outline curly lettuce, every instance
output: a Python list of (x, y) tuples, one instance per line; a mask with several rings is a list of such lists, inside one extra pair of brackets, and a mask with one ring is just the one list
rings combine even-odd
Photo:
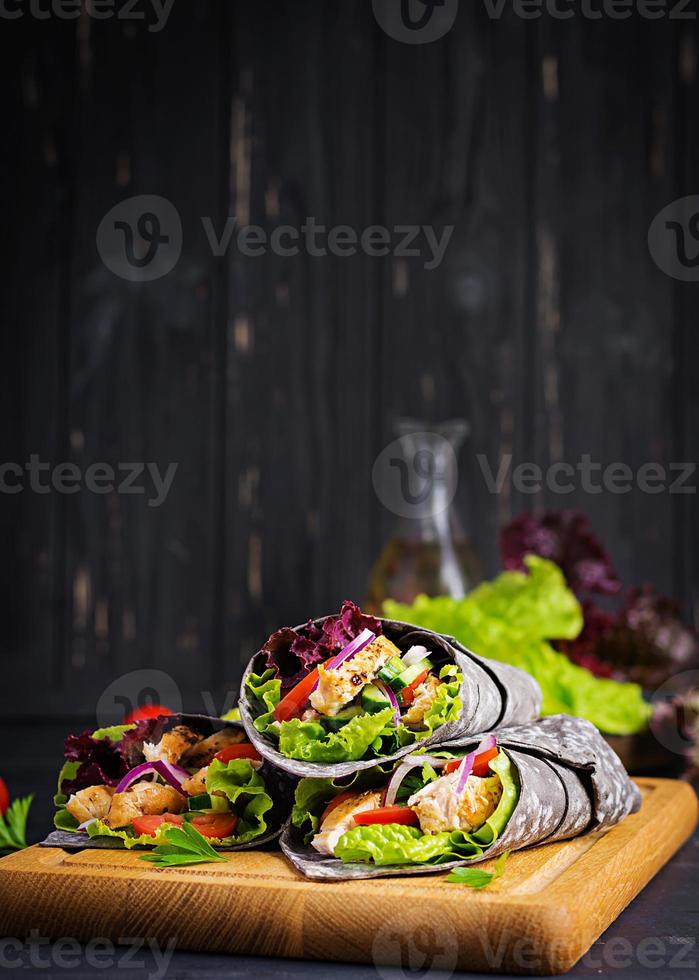
[[(214, 846), (227, 847), (248, 843), (264, 835), (267, 829), (266, 814), (273, 808), (273, 801), (267, 792), (263, 779), (247, 759), (235, 759), (225, 764), (215, 760), (209, 766), (205, 780), (206, 789), (208, 793), (220, 792), (224, 794), (238, 814), (237, 833), (229, 837), (208, 839)], [(165, 822), (156, 829), (155, 834), (136, 834), (131, 827), (113, 829), (97, 819), (86, 828), (89, 837), (111, 837), (121, 839), (127, 849), (169, 843), (164, 833), (171, 824)], [(197, 812), (192, 812), (185, 817), (195, 817)]]
[(269, 669), (260, 674), (251, 673), (246, 680), (246, 687), (255, 718), (254, 723), (256, 730), (278, 743), (279, 750), (285, 757), (308, 762), (335, 763), (389, 755), (403, 747), (430, 736), (438, 727), (458, 719), (462, 706), (460, 694), (462, 675), (456, 666), (447, 663), (439, 672), (441, 681), (436, 698), (425, 714), (424, 727), (416, 732), (402, 723), (396, 727), (392, 708), (387, 708), (374, 714), (363, 713), (353, 718), (338, 731), (328, 732), (320, 722), (295, 719), (277, 723), (274, 718), (274, 711), (281, 697), (281, 683)]
[(505, 751), (501, 751), (490, 765), (501, 779), (503, 792), (497, 808), (483, 826), (474, 832), (446, 831), (434, 834), (425, 834), (417, 827), (394, 824), (378, 824), (354, 827), (342, 835), (335, 847), (334, 855), (345, 863), (371, 863), (381, 866), (415, 864), (439, 864), (453, 860), (471, 859), (483, 856), (486, 851), (501, 835), (515, 808), (519, 795), (518, 785), (511, 763)]
[(513, 665), (530, 673), (540, 684), (543, 694), (543, 714), (566, 713), (586, 718), (607, 734), (630, 734), (643, 730), (647, 725), (652, 710), (638, 685), (597, 678), (589, 671), (571, 662), (566, 655), (555, 650), (551, 641), (576, 639), (582, 628), (583, 618), (579, 603), (567, 585), (559, 567), (548, 560), (530, 554), (524, 560), (528, 572), (505, 571), (491, 582), (483, 583), (463, 599), (420, 596), (410, 606), (387, 600), (384, 604), (385, 615), (454, 637), (467, 647), (486, 657)]

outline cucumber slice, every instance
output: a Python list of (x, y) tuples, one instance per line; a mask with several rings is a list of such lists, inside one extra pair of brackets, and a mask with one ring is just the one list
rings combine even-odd
[(188, 798), (188, 807), (189, 811), (198, 810), (212, 809), (212, 797), (207, 793), (194, 796)]
[(399, 656), (395, 656), (390, 658), (387, 662), (378, 672), (378, 677), (391, 685), (393, 680), (399, 676), (406, 668)]
[(404, 668), (399, 675), (389, 682), (393, 690), (397, 692), (409, 686), (422, 674), (426, 671), (430, 670), (432, 666), (429, 660), (423, 660), (418, 663), (408, 668)]
[(362, 703), (362, 707), (367, 713), (372, 714), (376, 713), (390, 706), (390, 701), (384, 692), (374, 684), (367, 684), (362, 690), (361, 699)]
[(329, 732), (337, 731), (345, 725), (353, 718), (362, 713), (362, 709), (358, 706), (352, 706), (341, 710), (336, 716), (322, 716), (320, 720), (323, 727)]

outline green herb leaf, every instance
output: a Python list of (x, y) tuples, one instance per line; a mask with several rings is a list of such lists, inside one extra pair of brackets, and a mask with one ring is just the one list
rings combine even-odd
[(33, 794), (27, 797), (15, 799), (9, 807), (4, 817), (0, 815), (0, 855), (27, 848), (26, 837), (26, 825), (28, 813), (33, 799)]
[(462, 884), (475, 889), (481, 889), (486, 887), (494, 880), (502, 876), (510, 850), (506, 851), (496, 860), (493, 872), (487, 872), (480, 869), (468, 867), (462, 867), (455, 869), (452, 873), (447, 876), (446, 881), (456, 883)]
[(157, 846), (152, 853), (141, 855), (141, 860), (147, 861), (158, 867), (169, 867), (216, 861), (226, 861), (225, 857), (216, 851), (205, 837), (201, 834), (190, 824), (185, 822), (181, 827), (173, 825), (162, 832), (168, 843)]

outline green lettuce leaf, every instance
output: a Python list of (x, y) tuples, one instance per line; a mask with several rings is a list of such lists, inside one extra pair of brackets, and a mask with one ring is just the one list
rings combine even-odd
[(528, 574), (515, 571), (504, 572), (491, 582), (484, 583), (462, 599), (419, 596), (410, 607), (388, 599), (384, 604), (385, 615), (453, 636), (466, 646), (485, 657), (505, 662), (529, 672), (543, 688), (543, 714), (567, 713), (586, 718), (607, 734), (631, 734), (645, 729), (652, 710), (638, 685), (598, 678), (554, 649), (550, 641), (575, 638), (581, 630), (583, 621), (579, 603), (567, 586), (561, 570), (553, 562), (531, 555), (524, 558)]
[(256, 729), (261, 733), (276, 738), (278, 730), (273, 713), (281, 698), (281, 681), (274, 678), (274, 670), (268, 669), (260, 675), (252, 673), (247, 676), (245, 684), (255, 719), (254, 724)]
[(453, 833), (446, 832), (424, 835), (415, 827), (395, 824), (356, 826), (342, 836), (335, 847), (335, 856), (345, 863), (373, 863), (379, 866), (411, 864), (437, 864), (456, 859), (469, 858), (482, 855), (482, 849), (461, 832)]
[[(498, 806), (484, 825), (475, 832), (447, 831), (436, 834), (425, 834), (417, 827), (393, 824), (358, 826), (352, 828), (340, 838), (335, 848), (335, 856), (346, 863), (373, 863), (380, 866), (411, 864), (438, 864), (453, 860), (480, 857), (500, 837), (513, 813), (519, 796), (519, 786), (514, 767), (504, 749), (489, 765), (500, 778), (503, 790)], [(337, 782), (331, 779), (306, 778), (299, 781), (292, 817), (293, 825), (305, 832), (304, 840), (307, 844), (319, 829), (319, 817), (328, 801), (339, 791), (361, 788), (356, 780)], [(433, 768), (426, 764), (409, 775), (417, 778), (410, 787), (414, 793), (438, 776)], [(382, 775), (385, 783), (385, 773), (370, 769), (369, 776), (373, 780)], [(454, 755), (442, 751), (441, 756)]]
[[(263, 835), (268, 830), (265, 815), (273, 808), (273, 801), (267, 792), (263, 778), (247, 759), (236, 759), (224, 764), (215, 759), (209, 766), (205, 780), (207, 792), (221, 791), (234, 806), (239, 818), (235, 835), (221, 839), (210, 838), (215, 846), (223, 847), (245, 844)], [(112, 837), (121, 839), (126, 847), (165, 845), (169, 842), (165, 832), (171, 824), (162, 823), (155, 834), (136, 835), (132, 828), (111, 829), (99, 820), (86, 827), (89, 837)], [(58, 829), (75, 829), (62, 826)]]
[(439, 675), (442, 680), (437, 696), (425, 715), (425, 727), (419, 731), (414, 731), (403, 724), (395, 727), (392, 708), (387, 708), (375, 714), (364, 713), (355, 717), (337, 732), (328, 732), (319, 722), (294, 719), (277, 724), (272, 713), (279, 702), (281, 682), (273, 677), (273, 670), (268, 670), (261, 675), (250, 674), (245, 683), (254, 713), (259, 712), (254, 722), (256, 729), (278, 743), (279, 751), (288, 758), (311, 762), (333, 763), (359, 760), (368, 756), (390, 755), (404, 746), (431, 735), (436, 728), (459, 717), (462, 705), (460, 690), (462, 676), (454, 664), (443, 666)]

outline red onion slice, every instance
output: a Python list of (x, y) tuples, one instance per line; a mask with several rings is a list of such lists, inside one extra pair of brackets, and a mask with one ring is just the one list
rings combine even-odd
[(331, 670), (336, 668), (359, 652), (376, 638), (376, 634), (365, 628), (358, 636), (344, 647), (340, 652), (324, 665), (326, 670)]
[(401, 659), (403, 663), (406, 667), (410, 667), (429, 657), (429, 651), (427, 647), (420, 645), (413, 645)]
[(79, 825), (76, 829), (79, 832), (86, 833), (87, 827), (93, 823), (98, 819), (94, 817), (90, 818)]
[(383, 692), (388, 699), (394, 711), (393, 720), (397, 728), (401, 722), (400, 708), (395, 694), (389, 685), (377, 678), (373, 683)]
[(392, 776), (387, 786), (384, 794), (383, 805), (388, 806), (392, 805), (395, 801), (398, 790), (403, 780), (409, 771), (416, 767), (420, 767), (426, 763), (430, 765), (434, 768), (439, 768), (445, 765), (449, 760), (427, 755), (409, 755), (405, 757)]
[(496, 746), (497, 742), (495, 735), (490, 734), (484, 737), (475, 750), (466, 756), (457, 771), (459, 774), (455, 790), (457, 796), (463, 792), (468, 778), (471, 773), (476, 756), (487, 750)]
[(124, 792), (145, 773), (153, 771), (163, 778), (170, 786), (184, 796), (188, 795), (182, 788), (181, 784), (184, 779), (189, 777), (189, 773), (180, 766), (160, 760), (143, 763), (131, 770), (124, 776), (115, 789), (115, 794)]

